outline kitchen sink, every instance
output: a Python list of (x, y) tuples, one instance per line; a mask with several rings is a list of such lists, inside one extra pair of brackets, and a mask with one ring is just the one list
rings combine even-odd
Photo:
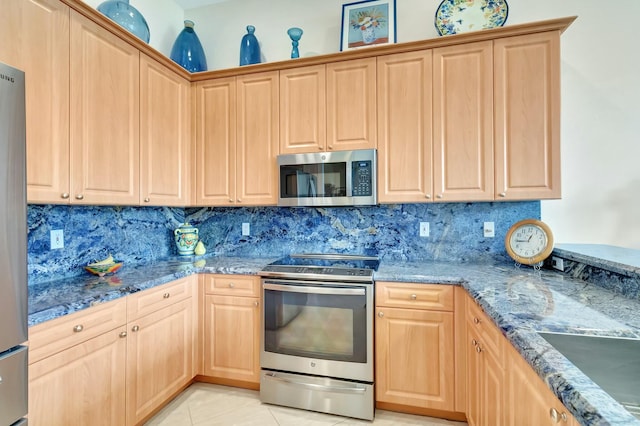
[(542, 332), (537, 332), (541, 336), (587, 376), (635, 416), (640, 419), (640, 339), (580, 335)]

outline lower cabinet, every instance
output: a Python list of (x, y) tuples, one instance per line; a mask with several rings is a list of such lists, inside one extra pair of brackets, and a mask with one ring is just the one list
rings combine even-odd
[(177, 280), (149, 290), (143, 291), (32, 327), (29, 331), (30, 358), (29, 373), (29, 425), (137, 425), (151, 415), (176, 393), (188, 385), (195, 375), (194, 365), (197, 303), (195, 276)]
[(256, 276), (228, 275), (209, 274), (201, 276), (204, 297), (203, 324), (204, 335), (203, 342), (203, 374), (209, 381), (255, 389), (259, 388), (260, 374), (259, 356), (260, 352), (260, 278)]
[(454, 318), (453, 314), (454, 298), (454, 286), (399, 283), (376, 282), (376, 313), (375, 330), (376, 342), (375, 346), (376, 358), (376, 405), (382, 408), (397, 408), (384, 405), (389, 404), (398, 405), (410, 412), (419, 412), (410, 408), (454, 411), (455, 394), (454, 389), (455, 372), (454, 367)]

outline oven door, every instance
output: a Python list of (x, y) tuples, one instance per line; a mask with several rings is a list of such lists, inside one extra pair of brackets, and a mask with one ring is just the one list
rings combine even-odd
[(373, 382), (373, 284), (331, 283), (312, 281), (299, 281), (263, 279), (263, 329), (261, 345), (261, 368), (370, 382)]

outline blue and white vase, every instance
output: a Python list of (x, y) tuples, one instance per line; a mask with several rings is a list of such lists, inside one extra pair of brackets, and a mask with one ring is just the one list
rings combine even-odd
[(204, 51), (199, 39), (194, 30), (194, 22), (189, 20), (185, 20), (183, 29), (178, 36), (175, 41), (170, 54), (171, 59), (190, 72), (199, 72), (208, 70)]
[(129, 0), (109, 0), (100, 4), (97, 8), (97, 10), (139, 38), (148, 43), (150, 39), (150, 33), (148, 25), (142, 14), (134, 7), (129, 4)]
[(187, 256), (188, 255), (193, 255), (196, 247), (199, 240), (198, 229), (188, 223), (183, 223), (178, 228), (174, 230), (174, 237), (179, 255)]
[(256, 64), (261, 62), (261, 55), (259, 43), (254, 33), (255, 31), (255, 27), (249, 24), (246, 28), (248, 33), (244, 35), (241, 41), (240, 50), (240, 60), (239, 64), (240, 66), (252, 64)]

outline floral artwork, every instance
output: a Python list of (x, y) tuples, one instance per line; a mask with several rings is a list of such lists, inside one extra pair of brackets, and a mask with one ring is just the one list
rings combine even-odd
[(395, 31), (395, 0), (390, 1), (374, 0), (367, 0), (343, 5), (341, 45), (341, 50), (357, 48), (390, 43), (395, 43), (396, 32)]
[(436, 29), (440, 35), (448, 35), (471, 31), (494, 28), (504, 25), (508, 15), (508, 5), (506, 0), (443, 0), (436, 11), (435, 22)]

